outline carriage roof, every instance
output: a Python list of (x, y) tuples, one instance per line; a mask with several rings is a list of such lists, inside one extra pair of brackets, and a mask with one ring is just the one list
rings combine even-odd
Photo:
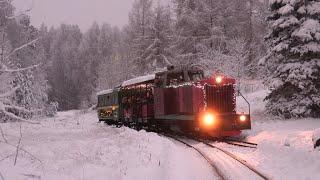
[(121, 86), (123, 87), (128, 86), (139, 84), (146, 82), (151, 81), (155, 79), (155, 74), (148, 74), (150, 75), (141, 76), (128, 80), (123, 82)]
[(108, 94), (112, 93), (114, 90), (112, 89), (106, 89), (108, 90), (103, 90), (97, 93), (97, 96)]

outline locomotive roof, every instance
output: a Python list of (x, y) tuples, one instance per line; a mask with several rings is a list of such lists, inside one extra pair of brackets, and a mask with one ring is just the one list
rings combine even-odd
[(108, 90), (103, 90), (97, 93), (98, 96), (112, 93), (113, 91), (113, 89), (106, 89)]
[(169, 74), (174, 73), (180, 73), (185, 70), (192, 73), (202, 73), (203, 71), (203, 70), (196, 67), (178, 67), (180, 68), (176, 68), (171, 70), (159, 72), (158, 71), (157, 75)]
[(141, 76), (125, 81), (122, 83), (122, 86), (128, 86), (136, 84), (139, 84), (145, 82), (150, 81), (155, 79), (155, 74), (148, 74), (150, 75)]

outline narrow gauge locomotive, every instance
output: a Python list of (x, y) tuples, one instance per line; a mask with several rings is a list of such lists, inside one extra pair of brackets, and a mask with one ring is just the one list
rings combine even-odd
[[(213, 76), (208, 78), (204, 78), (204, 72), (200, 68), (194, 67), (176, 69), (172, 67), (166, 71), (150, 75), (135, 78), (124, 82), (116, 88), (98, 93), (98, 103), (97, 107), (99, 120), (111, 124), (123, 125), (138, 128), (148, 128), (154, 130), (169, 130), (187, 133), (199, 133), (208, 135), (212, 137), (221, 137), (236, 136), (240, 134), (242, 130), (251, 129), (250, 109), (250, 105), (247, 101), (249, 109), (249, 113), (236, 114), (236, 100), (235, 79), (219, 74)], [(238, 93), (244, 98), (240, 92)]]

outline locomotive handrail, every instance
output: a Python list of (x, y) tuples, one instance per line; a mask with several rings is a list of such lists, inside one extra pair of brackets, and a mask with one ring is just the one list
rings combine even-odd
[(238, 90), (238, 94), (245, 100), (248, 106), (249, 110), (249, 116), (251, 113), (251, 107), (249, 102), (243, 95), (240, 91), (241, 90)]

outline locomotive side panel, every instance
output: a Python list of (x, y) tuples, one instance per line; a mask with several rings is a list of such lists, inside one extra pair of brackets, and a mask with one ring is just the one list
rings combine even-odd
[(176, 89), (178, 96), (178, 110), (177, 114), (193, 114), (193, 95), (192, 86), (183, 86), (185, 87), (180, 87)]
[(155, 116), (161, 116), (165, 114), (164, 107), (164, 92), (163, 88), (155, 88), (154, 91), (154, 104), (155, 112)]
[(204, 100), (204, 92), (202, 88), (199, 88), (195, 86), (192, 87), (192, 92), (193, 96), (192, 97), (193, 109), (193, 113), (198, 113), (204, 110), (205, 103)]

